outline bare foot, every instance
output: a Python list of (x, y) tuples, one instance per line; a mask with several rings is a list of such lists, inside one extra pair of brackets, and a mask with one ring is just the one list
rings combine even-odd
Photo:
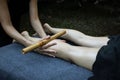
[(52, 27), (47, 23), (46, 22), (43, 26), (46, 33), (51, 34), (52, 34)]

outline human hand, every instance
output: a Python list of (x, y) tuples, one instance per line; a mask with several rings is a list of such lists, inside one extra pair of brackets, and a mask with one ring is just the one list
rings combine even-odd
[[(55, 57), (54, 54), (56, 54), (56, 51), (52, 49), (49, 48), (57, 44), (55, 43), (57, 42), (51, 42), (53, 43), (49, 43), (45, 45), (34, 50), (35, 51), (39, 53), (43, 53), (45, 55), (52, 56), (50, 57)], [(46, 36), (46, 37), (40, 40), (41, 41), (42, 40), (46, 40), (50, 38), (50, 36)]]
[[(35, 51), (40, 52), (41, 52), (46, 55), (48, 55), (54, 57), (56, 56), (54, 55), (58, 55), (56, 53), (58, 52), (55, 52), (59, 50), (56, 48), (60, 48), (61, 45), (62, 46), (61, 44), (65, 43), (67, 41), (59, 39), (54, 39), (56, 40), (53, 40), (45, 45), (36, 49), (35, 50)], [(50, 36), (48, 36), (44, 38), (41, 40), (45, 40), (50, 38)], [(59, 46), (59, 47), (58, 47), (58, 46)]]
[[(49, 47), (56, 45), (56, 43), (54, 42), (47, 44), (43, 46), (33, 50), (36, 52), (41, 53), (42, 53), (46, 55), (48, 55), (54, 57), (56, 56), (51, 55), (57, 52), (56, 51), (48, 48), (51, 48)], [(28, 45), (31, 45), (38, 42), (42, 40), (45, 40), (50, 38), (50, 36), (49, 36), (42, 38), (31, 37), (27, 31), (25, 31), (21, 33), (23, 37), (25, 37), (27, 40), (28, 43), (29, 41)]]

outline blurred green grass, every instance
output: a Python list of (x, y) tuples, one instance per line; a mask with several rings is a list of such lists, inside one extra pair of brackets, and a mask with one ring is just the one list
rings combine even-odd
[[(102, 36), (111, 35), (120, 34), (120, 20), (118, 15), (116, 16), (113, 14), (112, 14), (110, 10), (105, 8), (98, 5), (89, 5), (81, 7), (80, 7), (74, 2), (67, 0), (69, 1), (65, 1), (62, 3), (53, 3), (55, 2), (47, 3), (38, 3), (39, 11), (39, 17), (42, 23), (42, 24), (47, 23), (54, 27), (65, 28), (69, 28), (78, 30), (86, 34), (94, 36)], [(28, 30), (31, 34), (35, 32), (34, 31), (31, 26), (29, 20), (29, 15), (27, 12), (26, 14), (22, 16), (21, 21), (21, 31), (26, 30)]]

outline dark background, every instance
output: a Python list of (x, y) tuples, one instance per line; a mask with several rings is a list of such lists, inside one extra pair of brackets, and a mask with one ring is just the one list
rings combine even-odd
[[(57, 0), (46, 0), (44, 1), (40, 1), (38, 2), (39, 12), (39, 17), (42, 23), (42, 24), (47, 23), (48, 23), (53, 27), (69, 28), (78, 30), (88, 35), (97, 36), (102, 36), (113, 35), (120, 34), (120, 11), (119, 0), (96, 0), (98, 1), (92, 0)], [(26, 30), (28, 30), (31, 34), (34, 33), (34, 32), (29, 22), (29, 16), (27, 12), (26, 14), (22, 16), (21, 21), (21, 31)]]

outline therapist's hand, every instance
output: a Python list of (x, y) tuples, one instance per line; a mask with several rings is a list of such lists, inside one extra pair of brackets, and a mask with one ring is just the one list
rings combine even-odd
[[(51, 42), (43, 46), (36, 49), (34, 49), (34, 51), (40, 53), (50, 56), (54, 57), (56, 56), (51, 55), (56, 53), (56, 51), (51, 49), (50, 48), (50, 47), (56, 45), (56, 42), (54, 41)], [(50, 36), (42, 37), (44, 38), (31, 37), (27, 31), (23, 31), (21, 34), (25, 39), (26, 37), (27, 42), (27, 46), (34, 44), (42, 40), (46, 40), (50, 38)]]
[[(50, 57), (55, 57), (54, 54), (56, 54), (56, 51), (52, 49), (49, 48), (57, 44), (56, 42), (52, 42), (50, 43), (49, 43), (45, 45), (34, 50), (35, 51), (39, 53), (43, 53), (45, 55), (52, 56)], [(47, 36), (41, 39), (42, 40), (46, 40), (50, 38), (50, 36)]]

